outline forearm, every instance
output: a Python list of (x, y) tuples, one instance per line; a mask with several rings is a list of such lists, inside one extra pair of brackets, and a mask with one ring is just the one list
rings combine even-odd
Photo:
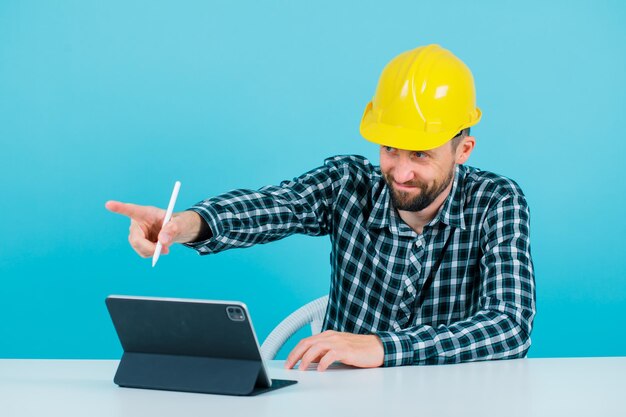
[(529, 332), (525, 331), (526, 323), (520, 324), (508, 314), (497, 310), (482, 310), (471, 318), (448, 325), (431, 326), (427, 325), (417, 326), (396, 332), (381, 332), (377, 333), (383, 343), (385, 353), (384, 360), (384, 366), (393, 366), (419, 364), (436, 364), (465, 362), (482, 360), (524, 357), (530, 345)]
[(305, 234), (315, 236), (328, 234), (330, 227), (329, 201), (331, 191), (314, 184), (303, 184), (295, 182), (284, 182), (279, 186), (264, 187), (259, 190), (251, 190), (239, 189), (201, 202), (189, 209), (203, 218), (207, 233), (198, 235), (206, 238), (199, 239), (188, 245), (202, 254), (216, 253), (233, 248), (242, 248), (275, 241), (294, 234)]

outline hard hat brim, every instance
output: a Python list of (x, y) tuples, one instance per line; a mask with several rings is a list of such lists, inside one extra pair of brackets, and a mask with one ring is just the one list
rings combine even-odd
[(456, 136), (461, 130), (474, 125), (480, 121), (482, 115), (479, 109), (476, 107), (475, 117), (467, 123), (459, 126), (453, 130), (440, 132), (427, 132), (410, 129), (400, 126), (395, 126), (386, 124), (371, 120), (371, 103), (366, 107), (360, 127), (360, 133), (366, 140), (383, 146), (387, 146), (399, 149), (417, 151), (424, 151), (436, 148), (444, 144)]

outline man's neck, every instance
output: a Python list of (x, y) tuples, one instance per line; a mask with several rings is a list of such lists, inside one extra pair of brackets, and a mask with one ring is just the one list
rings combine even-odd
[(421, 234), (424, 226), (430, 222), (436, 215), (451, 192), (453, 181), (450, 181), (450, 183), (442, 193), (428, 206), (422, 210), (417, 212), (398, 210), (398, 212), (402, 220), (417, 233)]

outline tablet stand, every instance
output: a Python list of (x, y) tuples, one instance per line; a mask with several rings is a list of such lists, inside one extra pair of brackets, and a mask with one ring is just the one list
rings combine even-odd
[(253, 360), (222, 359), (218, 358), (129, 352), (124, 352), (114, 379), (115, 384), (125, 387), (216, 394), (246, 396), (255, 395), (297, 383), (298, 381), (272, 380), (272, 387), (260, 386), (262, 362)]

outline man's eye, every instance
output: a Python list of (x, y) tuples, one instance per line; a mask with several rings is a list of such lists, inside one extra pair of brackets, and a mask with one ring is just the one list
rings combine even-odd
[(395, 148), (387, 146), (384, 147), (386, 151), (390, 153), (395, 151)]
[(427, 155), (426, 153), (417, 151), (415, 153), (414, 151), (414, 156), (419, 159), (422, 159), (426, 157)]

